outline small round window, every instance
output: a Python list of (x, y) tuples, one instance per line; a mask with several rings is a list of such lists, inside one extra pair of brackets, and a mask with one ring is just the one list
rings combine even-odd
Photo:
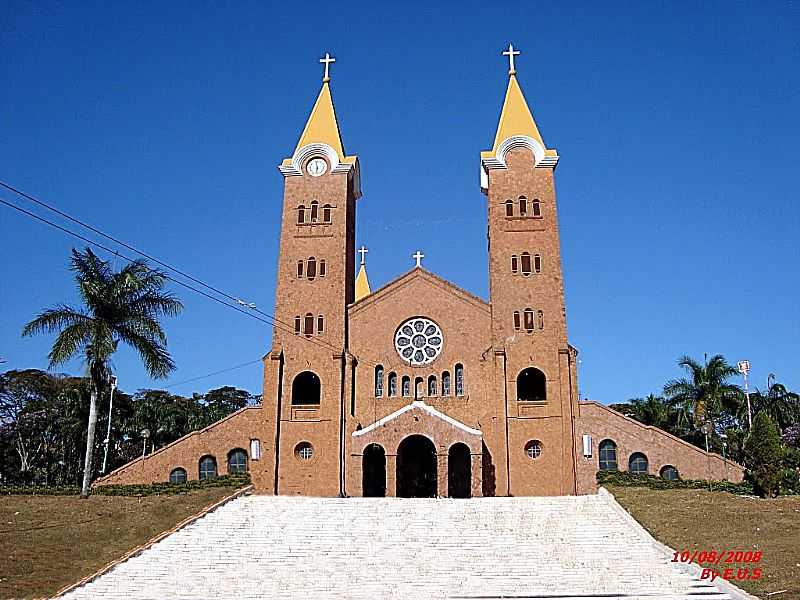
[(303, 461), (309, 461), (313, 458), (314, 454), (314, 450), (312, 445), (308, 442), (301, 442), (296, 446), (295, 451), (295, 455), (298, 460)]
[(431, 362), (438, 357), (443, 348), (443, 335), (439, 326), (430, 319), (422, 317), (416, 317), (403, 322), (396, 332), (394, 337), (396, 351), (402, 359), (412, 365), (423, 365)]
[(525, 453), (528, 458), (532, 459), (536, 459), (541, 455), (542, 451), (542, 445), (540, 441), (536, 440), (532, 440), (527, 443), (525, 447)]

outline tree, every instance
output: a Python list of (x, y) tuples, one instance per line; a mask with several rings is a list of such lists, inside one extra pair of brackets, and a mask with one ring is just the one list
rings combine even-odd
[(174, 363), (166, 349), (166, 336), (159, 322), (160, 316), (177, 316), (183, 307), (179, 300), (170, 293), (163, 290), (167, 276), (159, 270), (149, 268), (144, 261), (136, 260), (114, 273), (108, 262), (97, 257), (89, 247), (83, 252), (72, 249), (71, 268), (74, 272), (83, 308), (74, 308), (63, 304), (44, 311), (23, 328), (23, 337), (42, 333), (59, 332), (48, 357), (52, 368), (80, 355), (84, 360), (91, 383), (90, 403), (81, 497), (88, 497), (92, 473), (98, 398), (108, 386), (111, 373), (109, 363), (120, 342), (131, 346), (139, 355), (148, 373), (155, 378), (165, 378), (174, 368)]
[(790, 391), (782, 384), (776, 383), (770, 387), (767, 394), (757, 391), (750, 395), (751, 404), (754, 414), (765, 411), (775, 422), (781, 431), (800, 422), (800, 395)]
[(702, 365), (688, 356), (682, 356), (677, 364), (688, 372), (689, 377), (670, 381), (664, 386), (664, 393), (670, 405), (679, 411), (681, 424), (697, 429), (706, 421), (714, 421), (724, 414), (737, 414), (742, 402), (742, 391), (737, 385), (728, 383), (729, 379), (737, 374), (737, 370), (726, 362), (722, 355), (716, 355)]
[(782, 474), (782, 468), (783, 451), (777, 426), (771, 418), (764, 412), (760, 412), (756, 416), (744, 446), (744, 456), (748, 477), (752, 482), (757, 492), (763, 497), (773, 497), (777, 495)]

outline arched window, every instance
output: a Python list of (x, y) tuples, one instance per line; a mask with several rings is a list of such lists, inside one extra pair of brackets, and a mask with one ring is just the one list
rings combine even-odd
[(313, 335), (314, 321), (314, 317), (312, 313), (307, 313), (304, 320), (304, 334), (308, 336)]
[(546, 378), (543, 372), (534, 367), (528, 367), (520, 372), (517, 377), (517, 401), (546, 401)]
[(212, 456), (203, 456), (199, 462), (199, 480), (212, 479), (217, 477), (217, 468), (216, 459)]
[(532, 271), (531, 264), (531, 255), (526, 251), (521, 254), (521, 271), (522, 275), (526, 276), (530, 275)]
[(246, 473), (248, 470), (248, 459), (246, 451), (240, 448), (238, 448), (230, 451), (228, 455), (228, 473), (232, 474), (237, 473)]
[(513, 319), (514, 329), (516, 330), (520, 330), (521, 326), (521, 316), (519, 311), (514, 311), (513, 314)]
[(678, 471), (674, 466), (670, 465), (665, 465), (660, 471), (660, 476), (664, 479), (672, 481), (676, 481), (680, 479)]
[(317, 201), (312, 201), (311, 204), (310, 218), (310, 222), (315, 223), (318, 221), (318, 211), (319, 205)]
[(403, 376), (401, 381), (402, 391), (402, 397), (406, 397), (410, 396), (411, 391), (410, 390), (410, 376)]
[(534, 314), (532, 309), (526, 308), (524, 311), (524, 326), (526, 331), (530, 332), (534, 330)]
[(536, 217), (540, 217), (541, 215), (540, 203), (539, 199), (534, 199), (531, 203), (532, 216)]
[(319, 377), (314, 373), (310, 371), (303, 371), (294, 378), (292, 385), (292, 392), (291, 405), (319, 405), (321, 396), (321, 385)]
[(537, 310), (537, 325), (540, 330), (544, 329), (544, 324), (543, 311), (541, 310)]
[(297, 211), (298, 209), (298, 219), (297, 223), (300, 224), (304, 224), (305, 222), (305, 217), (306, 207), (303, 205), (299, 205)]
[(172, 470), (169, 475), (169, 482), (173, 484), (181, 484), (187, 482), (187, 473), (185, 469), (179, 467)]
[(326, 261), (322, 258), (319, 262), (319, 276), (321, 277), (325, 277), (326, 273)]
[(617, 457), (617, 447), (614, 441), (606, 439), (599, 444), (599, 450), (598, 454), (599, 460), (599, 469), (603, 471), (614, 471), (618, 470)]
[(520, 216), (526, 216), (527, 214), (527, 200), (524, 196), (520, 196), (519, 199), (519, 208)]
[(518, 259), (517, 255), (512, 255), (511, 258), (511, 269), (512, 273), (517, 273), (518, 271)]
[(648, 459), (643, 453), (635, 452), (629, 457), (629, 472), (635, 474), (646, 474), (648, 471)]
[(449, 371), (444, 371), (442, 374), (442, 396), (450, 396), (451, 392), (451, 377)]
[(381, 364), (375, 367), (375, 375), (374, 388), (376, 397), (383, 397), (383, 382), (384, 370)]
[(505, 211), (506, 217), (512, 217), (514, 213), (514, 205), (513, 200), (509, 199), (505, 201)]
[(322, 315), (318, 315), (317, 320), (317, 334), (323, 334), (324, 332), (324, 316)]
[(297, 276), (298, 278), (302, 278), (304, 274), (304, 261), (300, 260), (297, 263)]
[(437, 379), (435, 375), (431, 375), (428, 379), (428, 396), (434, 396), (438, 395)]
[(316, 277), (317, 272), (316, 267), (317, 265), (315, 257), (310, 257), (307, 262), (306, 271), (306, 275), (308, 280), (313, 281)]
[(322, 216), (323, 214), (323, 222), (328, 223), (332, 222), (331, 221), (331, 205), (327, 204), (326, 203), (323, 207)]
[(425, 386), (424, 381), (422, 377), (416, 377), (414, 383), (414, 388), (415, 400), (417, 400), (424, 397), (425, 393)]
[(294, 326), (295, 334), (300, 334), (301, 332), (301, 328), (302, 320), (300, 316), (296, 316), (294, 319)]
[(464, 396), (464, 369), (462, 364), (456, 364), (455, 369), (455, 390), (456, 396)]
[(537, 274), (541, 272), (541, 257), (539, 254), (535, 254), (534, 257), (534, 270)]
[(391, 372), (388, 376), (388, 395), (391, 397), (397, 396), (397, 376), (395, 372)]

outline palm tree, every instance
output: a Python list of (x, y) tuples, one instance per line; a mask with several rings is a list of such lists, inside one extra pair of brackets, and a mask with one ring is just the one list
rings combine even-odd
[(664, 398), (650, 394), (645, 398), (634, 398), (630, 402), (633, 418), (647, 425), (651, 425), (663, 429), (668, 427), (670, 419), (671, 407), (665, 402)]
[(697, 428), (707, 421), (712, 421), (724, 411), (735, 415), (741, 405), (743, 393), (737, 385), (727, 383), (729, 379), (737, 374), (736, 368), (728, 364), (722, 355), (715, 355), (709, 360), (705, 360), (702, 365), (686, 355), (679, 359), (678, 365), (686, 370), (690, 377), (668, 381), (664, 388), (664, 393), (671, 405), (679, 410), (681, 421), (691, 427)]
[(781, 431), (789, 426), (800, 422), (800, 395), (787, 389), (783, 384), (777, 383), (770, 386), (767, 394), (757, 391), (750, 395), (754, 415), (760, 412), (766, 412), (778, 426)]
[(166, 348), (166, 336), (158, 320), (162, 316), (175, 316), (184, 308), (179, 300), (170, 293), (163, 290), (167, 277), (162, 271), (149, 268), (143, 260), (134, 261), (115, 273), (108, 262), (97, 257), (89, 247), (83, 252), (72, 249), (71, 268), (75, 275), (83, 307), (75, 308), (63, 304), (44, 311), (24, 327), (22, 336), (30, 336), (40, 333), (59, 332), (49, 354), (50, 367), (63, 364), (77, 356), (83, 356), (91, 382), (90, 404), (81, 498), (88, 497), (92, 473), (94, 438), (97, 421), (97, 403), (102, 390), (107, 389), (111, 373), (109, 362), (120, 341), (132, 347), (139, 355), (148, 373), (155, 378), (164, 378), (176, 367)]

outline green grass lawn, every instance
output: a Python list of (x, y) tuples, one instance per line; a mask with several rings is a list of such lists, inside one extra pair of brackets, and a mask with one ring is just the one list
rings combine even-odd
[(207, 506), (233, 493), (235, 488), (205, 488), (185, 494), (136, 497), (112, 496), (92, 496), (85, 501), (73, 496), (0, 496), (0, 598), (25, 598), (49, 596), (64, 586), (73, 583), (90, 574), (156, 535), (170, 528)]
[(766, 500), (758, 498), (694, 489), (653, 490), (646, 488), (608, 486), (609, 490), (624, 507), (658, 540), (676, 550), (761, 550), (763, 557), (758, 564), (728, 564), (732, 568), (758, 567), (762, 568), (762, 577), (755, 581), (734, 581), (735, 585), (759, 597), (774, 600), (800, 600), (800, 497), (792, 496)]

